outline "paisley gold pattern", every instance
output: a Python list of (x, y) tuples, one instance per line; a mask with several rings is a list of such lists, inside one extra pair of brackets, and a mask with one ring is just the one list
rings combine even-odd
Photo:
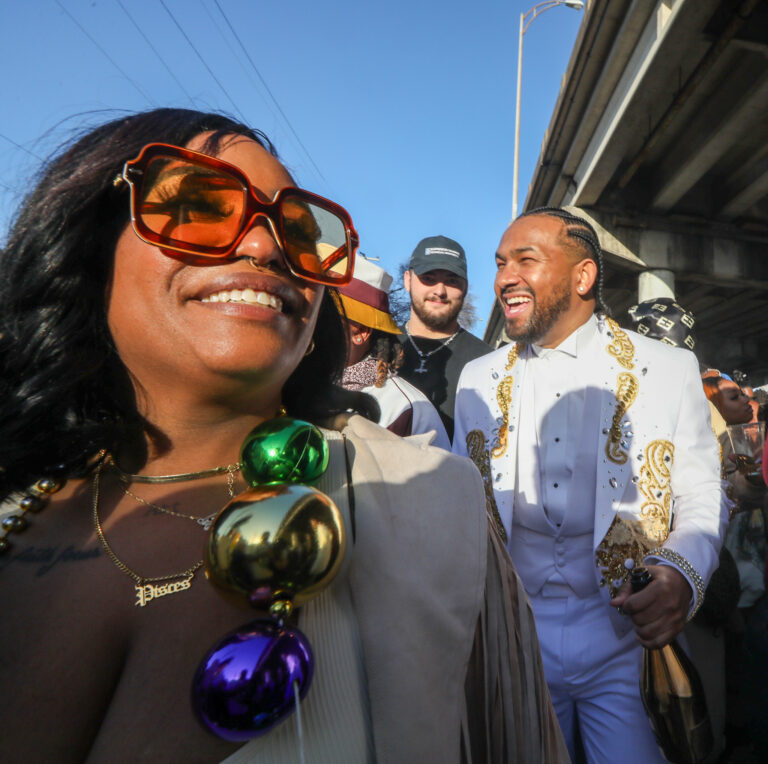
[(495, 500), (492, 484), (490, 457), (485, 436), (481, 430), (473, 430), (467, 434), (466, 439), (467, 453), (478, 469), (482, 477), (486, 496), (486, 505), (493, 519), (502, 540), (506, 543), (507, 537)]
[(524, 346), (523, 343), (518, 342), (513, 345), (510, 349), (507, 359), (507, 363), (505, 369), (507, 371), (511, 371), (514, 366), (515, 365)]
[[(601, 572), (601, 585), (609, 585), (612, 598), (635, 565), (641, 565), (643, 560), (664, 542), (668, 536), (671, 512), (671, 468), (674, 461), (674, 445), (668, 440), (655, 440), (647, 445), (644, 452), (644, 458), (638, 481), (638, 489), (643, 498), (638, 518), (628, 518), (617, 515), (596, 551), (596, 563)], [(627, 560), (632, 561), (627, 568)]]
[(622, 433), (621, 428), (621, 420), (637, 398), (639, 385), (635, 376), (627, 372), (622, 372), (617, 376), (616, 406), (611, 426), (605, 448), (606, 457), (617, 464), (625, 464), (628, 459), (627, 450), (621, 446)]
[[(498, 386), (496, 394), (498, 404), (500, 408), (501, 412), (502, 421), (499, 427), (498, 436), (498, 445), (492, 450), (492, 455), (495, 459), (501, 456), (506, 452), (508, 437), (509, 415), (514, 381), (513, 375), (509, 374), (502, 379)], [(505, 370), (508, 372), (514, 367), (524, 346), (522, 343), (515, 343), (511, 348), (508, 354)]]
[(641, 505), (640, 516), (647, 537), (655, 540), (654, 545), (660, 544), (667, 537), (670, 523), (672, 495), (670, 481), (672, 465), (674, 461), (674, 445), (668, 440), (654, 440), (645, 448), (645, 458), (639, 475), (638, 488), (645, 500)]
[(647, 537), (642, 522), (617, 514), (595, 553), (596, 564), (601, 573), (600, 586), (608, 585), (611, 597), (615, 597), (619, 588), (628, 578), (633, 567), (641, 563), (657, 542)]
[(606, 323), (613, 336), (613, 340), (611, 344), (607, 346), (608, 352), (615, 357), (621, 366), (628, 370), (634, 369), (634, 346), (627, 334), (618, 324), (614, 319), (606, 318)]

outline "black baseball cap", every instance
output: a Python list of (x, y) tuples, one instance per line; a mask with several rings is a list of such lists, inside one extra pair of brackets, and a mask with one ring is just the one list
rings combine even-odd
[(459, 243), (445, 236), (432, 236), (423, 239), (418, 243), (411, 256), (408, 267), (419, 276), (429, 271), (440, 269), (448, 271), (467, 280), (467, 266), (465, 252)]

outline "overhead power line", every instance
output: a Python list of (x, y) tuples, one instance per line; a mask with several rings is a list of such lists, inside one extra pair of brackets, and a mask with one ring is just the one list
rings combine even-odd
[(151, 105), (156, 107), (157, 105), (149, 95), (142, 90), (139, 86), (117, 63), (108, 53), (87, 31), (80, 23), (62, 4), (59, 0), (56, 0), (56, 3), (81, 31), (120, 73), (124, 78), (130, 82), (133, 86)]
[(142, 37), (146, 43), (162, 64), (166, 70), (189, 100), (190, 104), (194, 106), (194, 100), (181, 82), (176, 76), (167, 63), (138, 24), (125, 7), (121, 0), (116, 0), (122, 10)]
[(325, 177), (298, 135), (296, 131), (263, 77), (240, 38), (227, 17), (218, 0), (213, 0), (231, 32), (237, 41), (241, 49), (257, 75), (263, 86), (298, 143), (322, 180), (326, 181)]
[(232, 98), (224, 86), (216, 76), (194, 44), (183, 29), (163, 0), (160, 0), (160, 3), (166, 11), (178, 29), (213, 79), (229, 101), (235, 112), (243, 123), (247, 121), (240, 111)]
[(5, 135), (0, 133), (0, 138), (2, 138), (17, 148), (23, 151), (39, 161), (44, 162), (45, 160), (41, 157), (35, 153)]

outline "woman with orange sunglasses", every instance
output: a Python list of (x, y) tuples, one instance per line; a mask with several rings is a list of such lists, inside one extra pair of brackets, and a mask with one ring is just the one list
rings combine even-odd
[(220, 115), (162, 108), (111, 122), (85, 135), (49, 163), (19, 211), (0, 259), (0, 499), (4, 501), (0, 548), (0, 676), (4, 761), (440, 761), (562, 761), (566, 757), (542, 674), (530, 609), (506, 553), (487, 520), (481, 478), (470, 463), (437, 449), (411, 444), (367, 421), (376, 409), (365, 396), (338, 388), (345, 357), (344, 334), (330, 290), (350, 280), (358, 238), (348, 214), (334, 203), (299, 188), (263, 135)]

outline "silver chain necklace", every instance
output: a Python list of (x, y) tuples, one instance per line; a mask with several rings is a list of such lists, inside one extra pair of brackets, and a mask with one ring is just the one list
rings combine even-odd
[(420, 350), (415, 343), (409, 329), (409, 324), (406, 323), (405, 328), (407, 336), (413, 348), (420, 358), (420, 365), (413, 371), (416, 373), (426, 373), (428, 370), (425, 365), (426, 359), (449, 345), (461, 330), (460, 327), (455, 333), (445, 340), (437, 347), (426, 353)]

